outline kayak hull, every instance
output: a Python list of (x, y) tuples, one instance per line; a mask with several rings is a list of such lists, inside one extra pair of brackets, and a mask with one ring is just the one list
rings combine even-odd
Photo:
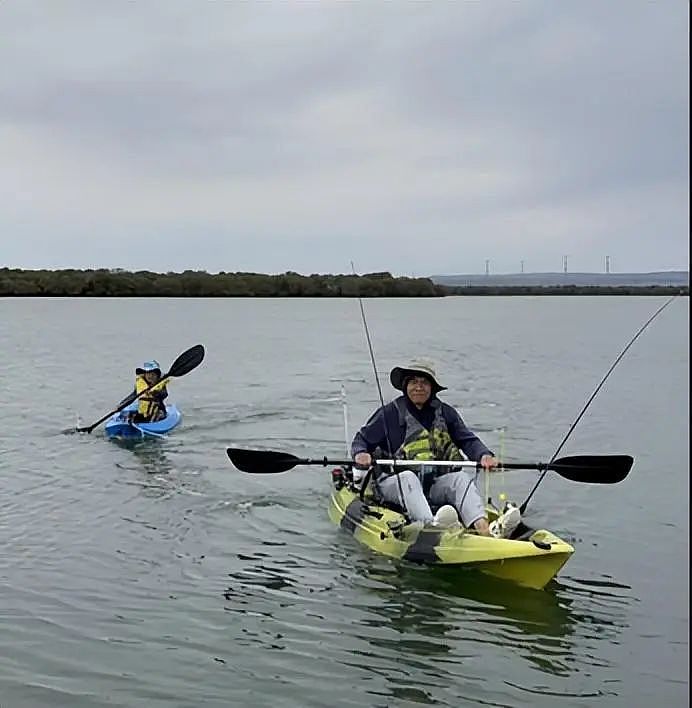
[(154, 438), (164, 436), (173, 430), (180, 423), (182, 416), (175, 404), (166, 405), (166, 417), (160, 421), (145, 423), (131, 423), (128, 419), (129, 414), (137, 411), (139, 403), (135, 402), (110, 418), (105, 425), (106, 435), (111, 438), (130, 439)]
[[(329, 515), (332, 522), (349, 532), (362, 544), (375, 551), (389, 557), (434, 565), (473, 567), (486, 574), (513, 582), (524, 587), (542, 589), (560, 570), (574, 551), (573, 547), (549, 531), (530, 529), (522, 524), (517, 530), (522, 537), (517, 539), (501, 539), (481, 536), (461, 528), (439, 529), (432, 527), (419, 528), (407, 524), (404, 516), (395, 510), (375, 504), (372, 499), (361, 500), (358, 494), (347, 486), (332, 490), (329, 507)], [(490, 521), (497, 517), (497, 510), (489, 506), (488, 514)]]

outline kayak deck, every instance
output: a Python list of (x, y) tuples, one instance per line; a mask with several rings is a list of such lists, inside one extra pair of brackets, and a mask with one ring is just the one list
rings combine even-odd
[(128, 416), (138, 410), (138, 403), (135, 402), (110, 418), (105, 425), (106, 436), (113, 438), (140, 439), (150, 437), (162, 437), (172, 430), (180, 423), (182, 416), (175, 404), (166, 404), (166, 418), (153, 422), (131, 423)]
[[(375, 551), (389, 557), (436, 565), (473, 567), (489, 575), (514, 582), (525, 587), (541, 589), (559, 572), (574, 550), (572, 546), (547, 530), (534, 530), (520, 524), (515, 534), (522, 538), (504, 539), (481, 536), (460, 527), (445, 529), (430, 527), (421, 528), (406, 523), (406, 519), (400, 512), (375, 504), (372, 497), (361, 500), (358, 493), (346, 486), (333, 489), (329, 506), (329, 515), (332, 522), (351, 533), (358, 541)], [(496, 518), (499, 512), (493, 507), (488, 507), (489, 520)]]

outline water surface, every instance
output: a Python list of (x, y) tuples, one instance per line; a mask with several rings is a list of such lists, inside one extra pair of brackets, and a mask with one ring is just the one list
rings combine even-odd
[[(636, 457), (634, 471), (619, 485), (589, 486), (547, 476), (527, 512), (529, 524), (549, 528), (576, 546), (572, 559), (546, 591), (529, 591), (470, 572), (425, 568), (377, 557), (331, 525), (325, 512), (330, 483), (325, 469), (301, 467), (281, 475), (253, 476), (236, 471), (224, 456), (227, 445), (269, 448), (307, 456), (344, 456), (344, 419), (339, 387), (346, 387), (349, 435), (368, 417), (378, 401), (357, 302), (353, 300), (0, 299), (1, 389), (0, 436), (0, 705), (4, 708), (119, 706), (555, 706), (688, 705), (689, 300), (678, 299), (662, 313), (618, 365), (562, 453), (626, 453)], [(641, 324), (665, 301), (660, 298), (462, 298), (364, 301), (385, 397), (392, 398), (388, 370), (421, 353), (436, 360), (446, 399), (494, 450), (513, 460), (548, 460), (607, 368)], [(101, 427), (91, 435), (61, 435), (61, 428), (98, 419), (131, 389), (134, 366), (154, 356), (166, 367), (181, 352), (199, 341), (208, 349), (203, 365), (171, 386), (171, 397), (183, 409), (183, 424), (170, 438), (128, 447), (105, 440)], [(490, 492), (522, 501), (537, 477), (533, 471), (494, 475)]]

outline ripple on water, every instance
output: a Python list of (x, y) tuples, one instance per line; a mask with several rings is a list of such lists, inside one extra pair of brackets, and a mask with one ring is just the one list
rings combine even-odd
[[(300, 467), (280, 475), (246, 475), (232, 468), (225, 453), (226, 446), (277, 449), (308, 457), (344, 455), (340, 378), (345, 378), (351, 432), (378, 405), (370, 365), (347, 301), (149, 301), (70, 301), (2, 302), (5, 351), (32, 358), (35, 368), (20, 375), (15, 356), (7, 357), (0, 448), (3, 494), (0, 500), (0, 704), (18, 708), (119, 706), (155, 708), (244, 705), (293, 708), (309, 706), (536, 706), (685, 704), (688, 651), (687, 564), (688, 439), (686, 309), (669, 308), (642, 355), (625, 360), (573, 436), (575, 452), (631, 452), (638, 460), (629, 478), (621, 485), (577, 485), (549, 475), (531, 504), (530, 519), (574, 541), (576, 551), (560, 577), (541, 592), (524, 590), (473, 572), (425, 568), (376, 556), (328, 522), (328, 469)], [(656, 299), (645, 298), (580, 298), (466, 298), (440, 301), (380, 301), (373, 303), (379, 367), (385, 387), (389, 366), (420, 347), (420, 333), (399, 326), (405, 316), (443, 323), (428, 346), (449, 387), (448, 397), (489, 444), (513, 459), (548, 459), (599, 376)], [(171, 438), (127, 447), (107, 441), (100, 427), (91, 435), (59, 435), (80, 414), (91, 423), (131, 386), (131, 361), (139, 358), (130, 330), (143, 331), (154, 316), (174, 338), (159, 356), (172, 360), (193, 338), (208, 347), (204, 366), (175, 383), (175, 397), (183, 412), (183, 423)], [(490, 491), (522, 498), (536, 480), (535, 472), (498, 474)], [(631, 510), (637, 513), (637, 543), (622, 542), (622, 529), (631, 529)], [(99, 370), (98, 386), (84, 388), (81, 372)], [(488, 332), (502, 332), (503, 346), (481, 344)], [(123, 341), (131, 342), (132, 355), (120, 356)], [(237, 338), (251, 326), (253, 338)]]

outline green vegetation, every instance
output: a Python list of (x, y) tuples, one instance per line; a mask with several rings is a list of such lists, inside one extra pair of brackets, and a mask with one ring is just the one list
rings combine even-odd
[(361, 275), (317, 275), (303, 276), (293, 272), (277, 275), (250, 273), (221, 273), (213, 275), (203, 271), (189, 271), (163, 274), (146, 271), (129, 272), (120, 270), (23, 270), (2, 268), (0, 272), (0, 296), (89, 297), (356, 297), (427, 297), (444, 295), (446, 289), (435, 285), (428, 278), (395, 278), (389, 273), (374, 273)]
[(449, 295), (498, 296), (517, 295), (667, 295), (678, 293), (689, 296), (689, 289), (665, 286), (559, 286), (551, 287), (529, 286), (438, 286), (427, 278), (393, 277), (388, 271), (360, 275), (314, 275), (306, 276), (293, 272), (276, 275), (243, 272), (211, 274), (203, 271), (186, 271), (182, 273), (157, 273), (146, 271), (131, 272), (120, 270), (26, 270), (2, 268), (0, 272), (0, 296), (39, 297), (358, 297), (437, 297)]

